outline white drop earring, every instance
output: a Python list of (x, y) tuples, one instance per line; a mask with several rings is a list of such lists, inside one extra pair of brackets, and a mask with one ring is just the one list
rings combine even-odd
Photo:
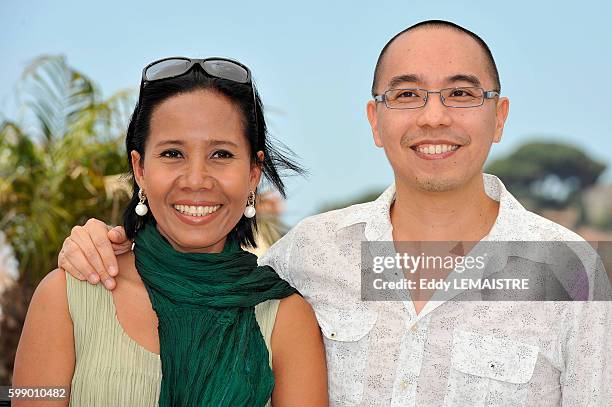
[(255, 193), (251, 190), (247, 201), (247, 205), (244, 211), (244, 216), (248, 218), (252, 218), (254, 217), (256, 213), (255, 202)]
[(135, 210), (136, 214), (141, 217), (146, 215), (148, 212), (148, 208), (146, 204), (145, 205), (146, 197), (146, 196), (142, 188), (139, 188), (138, 195), (140, 202), (136, 205)]

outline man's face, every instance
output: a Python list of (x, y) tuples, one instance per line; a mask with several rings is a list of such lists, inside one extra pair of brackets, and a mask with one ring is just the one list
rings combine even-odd
[[(500, 141), (508, 109), (508, 101), (505, 97), (485, 100), (483, 106), (467, 108), (450, 108), (442, 105), (439, 94), (430, 94), (426, 106), (417, 109), (399, 110), (387, 108), (384, 103), (369, 102), (367, 110), (376, 145), (384, 149), (394, 171), (397, 182), (425, 191), (438, 192), (455, 190), (479, 176), (492, 144)], [(480, 86), (486, 91), (495, 89), (494, 82), (484, 53), (475, 40), (465, 34), (444, 28), (421, 28), (402, 35), (391, 44), (383, 58), (376, 91), (380, 95), (389, 89), (406, 88), (420, 88), (435, 91), (445, 88)]]

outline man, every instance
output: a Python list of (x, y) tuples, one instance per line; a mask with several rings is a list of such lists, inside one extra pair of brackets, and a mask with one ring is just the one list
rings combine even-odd
[[(331, 406), (603, 406), (612, 405), (609, 387), (612, 338), (609, 333), (612, 317), (610, 302), (511, 302), (433, 301), (421, 297), (402, 301), (361, 301), (362, 242), (547, 240), (581, 241), (577, 235), (522, 208), (496, 177), (481, 173), (492, 143), (500, 142), (509, 108), (509, 99), (501, 97), (498, 73), (491, 53), (480, 37), (450, 22), (426, 21), (409, 28), (392, 38), (379, 55), (372, 88), (373, 100), (366, 104), (375, 144), (384, 150), (394, 172), (395, 182), (375, 201), (304, 219), (264, 255), (259, 262), (270, 265), (312, 304), (324, 336), (327, 355)], [(113, 287), (105, 266), (115, 265), (104, 225), (91, 220), (84, 228), (77, 227), (65, 244), (59, 265), (70, 271), (76, 268), (98, 270), (103, 282)], [(123, 243), (120, 229), (109, 232), (116, 243)]]

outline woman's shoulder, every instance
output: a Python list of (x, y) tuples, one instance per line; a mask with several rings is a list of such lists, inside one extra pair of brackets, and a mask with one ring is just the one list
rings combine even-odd
[(118, 283), (121, 281), (124, 281), (130, 283), (137, 283), (138, 285), (142, 285), (142, 280), (136, 268), (135, 261), (135, 254), (131, 251), (126, 252), (117, 256), (117, 260), (119, 269), (119, 272), (116, 278)]
[[(107, 291), (103, 284), (91, 284), (86, 280), (80, 280), (69, 273), (62, 270), (54, 270), (51, 274), (55, 275), (49, 276), (59, 287), (59, 282), (55, 280), (62, 280), (63, 284), (61, 288), (65, 294), (68, 304), (72, 310), (73, 303), (79, 302), (82, 299), (87, 299), (88, 301), (92, 301), (97, 298), (103, 298), (106, 294), (110, 295), (110, 291)], [(54, 274), (60, 272), (56, 275)]]
[(99, 322), (100, 318), (104, 318), (114, 314), (112, 295), (111, 291), (107, 290), (101, 282), (97, 284), (91, 284), (86, 280), (82, 281), (68, 273), (62, 271), (63, 276), (53, 278), (64, 278), (63, 291), (69, 314), (74, 324), (75, 328), (79, 327), (84, 329), (87, 327), (93, 327)]
[(16, 355), (13, 381), (13, 385), (30, 386), (46, 383), (46, 385), (65, 386), (70, 383), (74, 368), (74, 349), (73, 326), (68, 310), (66, 287), (66, 276), (64, 271), (57, 269), (47, 274), (39, 284), (30, 302), (27, 314)]
[(263, 302), (255, 306), (255, 314), (262, 333), (267, 344), (276, 348), (284, 346), (283, 344), (291, 342), (297, 337), (313, 332), (318, 333), (319, 329), (317, 321), (311, 306), (298, 294), (293, 294), (285, 298), (280, 299), (271, 299)]
[[(297, 293), (281, 300), (272, 338), (272, 363), (275, 376), (278, 380), (274, 395), (275, 401), (292, 405), (296, 402), (320, 406), (327, 405), (327, 380), (324, 345), (320, 330), (313, 310), (306, 300)], [(304, 377), (309, 378), (305, 383)]]
[(26, 323), (35, 327), (35, 330), (42, 330), (49, 326), (55, 327), (61, 329), (62, 327), (71, 328), (72, 324), (69, 311), (66, 287), (66, 272), (60, 269), (55, 269), (47, 274), (41, 281), (37, 287), (30, 301), (26, 318)]
[(299, 294), (293, 294), (280, 300), (277, 313), (273, 336), (282, 340), (293, 340), (298, 338), (302, 335), (313, 333), (319, 334), (319, 328), (315, 314), (310, 304)]
[(296, 293), (284, 298), (279, 301), (279, 311), (285, 314), (289, 314), (294, 317), (307, 317), (314, 314), (311, 305), (299, 294)]
[(32, 301), (40, 300), (57, 301), (63, 300), (66, 301), (67, 296), (66, 292), (67, 282), (66, 272), (60, 269), (55, 269), (47, 274), (41, 281), (37, 287), (33, 297)]

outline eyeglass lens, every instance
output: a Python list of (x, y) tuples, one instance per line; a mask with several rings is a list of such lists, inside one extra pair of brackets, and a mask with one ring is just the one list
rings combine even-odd
[(168, 60), (161, 61), (147, 68), (145, 74), (146, 80), (150, 81), (167, 78), (178, 76), (185, 73), (192, 63), (186, 59), (170, 59)]
[[(484, 93), (481, 88), (473, 87), (461, 87), (444, 89), (439, 92), (444, 105), (450, 107), (470, 107), (482, 105), (484, 98)], [(385, 100), (390, 107), (405, 108), (417, 108), (425, 105), (428, 97), (428, 91), (421, 89), (391, 89), (385, 93)], [(430, 93), (439, 93), (437, 92), (429, 92)]]
[(206, 72), (213, 76), (230, 80), (237, 82), (244, 83), (248, 82), (248, 73), (246, 69), (230, 61), (220, 60), (203, 61), (203, 67)]

